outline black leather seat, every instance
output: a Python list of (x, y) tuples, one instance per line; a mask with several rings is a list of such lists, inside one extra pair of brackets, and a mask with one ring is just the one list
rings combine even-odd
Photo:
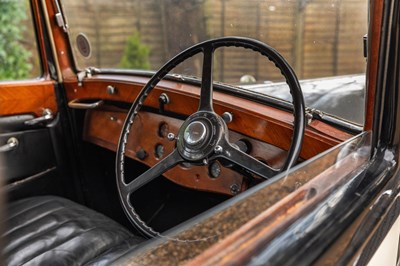
[(4, 223), (5, 227), (3, 238), (5, 242), (3, 253), (5, 265), (107, 265), (130, 249), (139, 244), (143, 239), (134, 235), (114, 221), (99, 213), (66, 199), (52, 196), (43, 196), (24, 199), (9, 204), (7, 218)]

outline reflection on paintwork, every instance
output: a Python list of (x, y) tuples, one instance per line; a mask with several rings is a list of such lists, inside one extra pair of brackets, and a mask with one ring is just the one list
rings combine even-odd
[[(364, 102), (365, 80), (365, 75), (362, 74), (358, 75), (353, 75), (336, 77), (313, 79), (299, 81), (301, 86), (305, 100), (306, 106), (310, 108), (314, 108), (325, 113), (336, 116), (361, 125), (364, 123)], [(245, 85), (241, 85), (241, 87), (257, 92), (265, 94), (291, 102), (292, 98), (287, 84), (283, 82), (275, 83), (267, 82), (263, 84)]]

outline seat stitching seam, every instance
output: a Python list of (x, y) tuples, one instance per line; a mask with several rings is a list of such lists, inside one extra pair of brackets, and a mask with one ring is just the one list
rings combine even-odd
[[(36, 235), (29, 239), (30, 242), (34, 242), (31, 240), (37, 239), (39, 236), (44, 235), (49, 232), (53, 231), (59, 228), (63, 225), (71, 221), (65, 221), (61, 223), (53, 226), (54, 227), (47, 228), (46, 230), (42, 231), (41, 232), (41, 233)], [(24, 243), (20, 243), (20, 244), (14, 247), (5, 253), (5, 254), (9, 253), (17, 248), (23, 244), (26, 244)]]
[(3, 237), (5, 237), (14, 232), (22, 228), (32, 224), (33, 223), (41, 219), (46, 217), (47, 216), (59, 211), (66, 208), (64, 207), (66, 206), (62, 206), (48, 212), (41, 216), (36, 217), (35, 219), (27, 221), (26, 222), (15, 227), (8, 231), (3, 234)]
[(52, 202), (52, 200), (47, 200), (47, 201), (39, 203), (35, 205), (31, 206), (28, 208), (26, 208), (22, 210), (10, 217), (6, 217), (8, 218), (3, 221), (6, 222), (16, 217), (17, 216), (22, 214), (30, 210), (41, 206), (46, 204), (47, 203)]
[[(28, 263), (36, 258), (40, 256), (42, 256), (50, 251), (54, 251), (55, 250), (59, 247), (82, 235), (85, 233), (92, 231), (94, 229), (98, 229), (98, 227), (93, 227), (88, 229), (87, 229), (81, 232), (79, 233), (81, 234), (76, 234), (70, 238), (65, 241), (64, 241), (58, 245), (54, 247), (50, 250), (47, 250), (24, 262), (22, 264)], [(82, 263), (85, 264), (88, 262), (88, 261), (84, 262)]]

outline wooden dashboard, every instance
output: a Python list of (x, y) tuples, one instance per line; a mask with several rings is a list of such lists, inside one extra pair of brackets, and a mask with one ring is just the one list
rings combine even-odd
[[(171, 152), (175, 146), (175, 141), (169, 141), (166, 136), (169, 133), (177, 134), (183, 119), (159, 113), (160, 106), (159, 97), (163, 93), (169, 97), (169, 103), (163, 106), (165, 112), (176, 114), (182, 117), (188, 116), (197, 111), (199, 99), (199, 91), (197, 87), (186, 84), (168, 81), (162, 81), (147, 98), (144, 105), (152, 110), (140, 112), (132, 127), (127, 146), (127, 156), (151, 167)], [(221, 116), (225, 111), (233, 114), (233, 120), (229, 125), (231, 143), (243, 139), (251, 148), (249, 154), (278, 169), (283, 162), (290, 144), (293, 124), (293, 115), (285, 111), (230, 95), (214, 91), (214, 111)], [(207, 167), (194, 166), (189, 164), (182, 164), (164, 173), (165, 177), (178, 184), (195, 189), (231, 195), (244, 190), (248, 187), (249, 179), (241, 174), (220, 165), (212, 165), (221, 170), (217, 176), (211, 171), (211, 164)], [(115, 77), (111, 80), (106, 76), (102, 76), (93, 80), (88, 79), (82, 87), (66, 82), (68, 99), (102, 99), (113, 103), (117, 102), (132, 103), (145, 82), (144, 77), (133, 82), (131, 77), (115, 82)], [(126, 108), (116, 107), (110, 103), (99, 108), (86, 111), (83, 139), (112, 151), (116, 151), (119, 137), (127, 112)], [(320, 121), (314, 120), (307, 126), (302, 149), (300, 156), (302, 160), (308, 159), (330, 148), (353, 136)], [(112, 85), (117, 93), (109, 94), (106, 89)]]

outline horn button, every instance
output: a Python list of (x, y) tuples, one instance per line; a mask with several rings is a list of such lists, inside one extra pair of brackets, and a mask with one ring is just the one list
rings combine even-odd
[(216, 114), (207, 112), (198, 112), (188, 118), (184, 123), (180, 129), (177, 144), (178, 151), (184, 159), (191, 161), (197, 161), (206, 158), (214, 149), (222, 135), (224, 125), (222, 119), (217, 116)]
[(200, 121), (194, 121), (189, 124), (184, 131), (184, 135), (183, 136), (185, 144), (192, 147), (199, 146), (205, 142), (207, 135), (207, 129), (204, 123)]

